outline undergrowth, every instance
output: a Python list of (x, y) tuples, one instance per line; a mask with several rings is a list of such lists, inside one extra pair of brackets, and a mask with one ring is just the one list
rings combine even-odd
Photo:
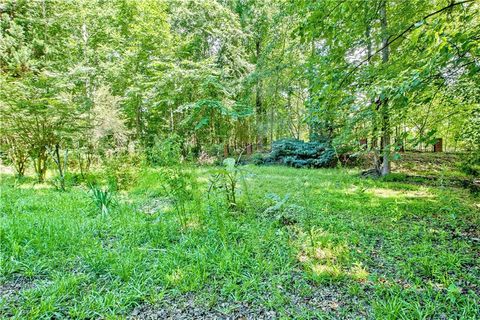
[[(59, 192), (47, 185), (35, 185), (27, 178), (19, 182), (10, 176), (2, 176), (1, 188), (0, 245), (0, 315), (20, 319), (55, 318), (127, 318), (138, 305), (174, 304), (177, 298), (189, 292), (213, 309), (220, 301), (241, 302), (276, 311), (280, 318), (340, 318), (425, 319), (436, 318), (473, 319), (479, 316), (480, 272), (478, 263), (479, 201), (465, 190), (407, 184), (396, 181), (359, 179), (356, 171), (294, 169), (282, 167), (245, 167), (243, 177), (233, 168), (169, 168), (143, 169), (134, 181), (115, 193), (115, 206), (110, 205), (108, 190), (100, 188), (91, 191), (81, 183)], [(219, 174), (219, 169), (235, 178), (235, 188), (223, 187), (214, 192), (208, 192), (211, 177)], [(12, 283), (18, 283), (12, 292)]]

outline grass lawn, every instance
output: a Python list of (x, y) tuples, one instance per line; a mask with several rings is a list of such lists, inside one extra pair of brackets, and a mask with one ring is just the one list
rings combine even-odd
[(0, 217), (0, 318), (33, 319), (121, 319), (125, 318), (152, 319), (232, 318), (263, 319), (375, 318), (380, 319), (480, 319), (480, 201), (464, 189), (446, 188), (358, 178), (358, 172), (333, 169), (317, 170), (247, 166), (242, 169), (246, 175), (246, 181), (238, 186), (238, 206), (231, 209), (220, 194), (207, 194), (208, 175), (213, 168), (189, 168), (199, 186), (192, 189), (192, 196), (185, 204), (185, 216), (179, 215), (175, 209), (176, 203), (163, 186), (163, 175), (156, 169), (143, 169), (134, 185), (115, 195), (115, 205), (108, 214), (99, 214), (86, 187), (74, 186), (66, 192), (59, 192), (45, 185), (35, 185), (28, 179), (19, 184), (12, 176), (2, 175)]

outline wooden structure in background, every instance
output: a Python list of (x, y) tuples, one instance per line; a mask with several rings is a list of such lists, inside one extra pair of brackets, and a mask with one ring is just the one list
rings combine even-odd
[(434, 145), (434, 152), (443, 152), (443, 140), (442, 138), (438, 138), (435, 144)]
[(368, 141), (367, 138), (363, 138), (359, 140), (360, 146), (365, 149), (367, 149), (368, 145)]

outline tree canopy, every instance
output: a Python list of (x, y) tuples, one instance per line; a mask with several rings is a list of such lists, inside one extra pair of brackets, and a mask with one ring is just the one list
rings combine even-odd
[(160, 140), (175, 135), (184, 157), (196, 157), (202, 153), (240, 152), (249, 146), (262, 150), (268, 149), (272, 142), (285, 137), (326, 143), (338, 153), (370, 152), (375, 155), (375, 167), (384, 174), (390, 171), (389, 163), (399, 150), (407, 148), (426, 148), (440, 138), (449, 150), (479, 152), (480, 78), (480, 2), (472, 0), (375, 0), (363, 1), (323, 0), (267, 0), (103, 1), (99, 0), (77, 1), (48, 0), (34, 1), (8, 0), (0, 4), (0, 109), (2, 120), (2, 149), (20, 169), (28, 158), (32, 159), (40, 179), (44, 177), (48, 153), (56, 146), (103, 158), (131, 150), (146, 152)]

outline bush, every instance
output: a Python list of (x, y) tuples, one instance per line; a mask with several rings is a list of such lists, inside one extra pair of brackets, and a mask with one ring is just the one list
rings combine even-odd
[(214, 171), (209, 180), (208, 197), (213, 193), (223, 194), (230, 209), (231, 208), (236, 208), (238, 204), (237, 201), (237, 194), (241, 183), (243, 191), (248, 197), (248, 192), (243, 170), (238, 167), (234, 158), (226, 158), (223, 162), (223, 166), (214, 170)]
[(263, 164), (265, 160), (263, 154), (261, 153), (254, 153), (250, 158), (253, 164), (258, 165), (259, 165)]
[(197, 160), (198, 164), (203, 165), (211, 165), (215, 164), (218, 160), (217, 157), (213, 156), (210, 156), (207, 152), (203, 151), (201, 151), (199, 155)]
[(476, 177), (480, 176), (480, 152), (473, 152), (472, 154), (468, 155), (460, 165), (460, 169), (465, 173), (472, 176)]
[(204, 151), (209, 155), (218, 158), (216, 159), (220, 159), (223, 158), (224, 154), (224, 144), (210, 144), (212, 145), (207, 145), (203, 147)]
[(126, 189), (134, 184), (138, 179), (139, 173), (139, 169), (142, 165), (142, 159), (139, 155), (133, 154), (124, 154), (115, 157), (108, 160), (105, 167), (105, 174), (107, 181), (107, 183), (112, 190), (122, 190)]
[(265, 159), (264, 163), (277, 163), (298, 168), (307, 167), (317, 168), (324, 167), (330, 167), (335, 165), (337, 160), (333, 149), (327, 143), (313, 142), (305, 142), (300, 140), (290, 139), (284, 139), (273, 142), (271, 152)]
[(155, 138), (154, 145), (147, 150), (147, 155), (149, 163), (154, 166), (167, 166), (179, 164), (181, 160), (181, 147), (180, 138), (176, 135), (170, 135), (172, 136), (161, 138), (163, 137), (159, 137)]
[(188, 202), (194, 200), (198, 187), (196, 180), (196, 176), (190, 171), (184, 170), (177, 166), (177, 167), (162, 168), (161, 174), (161, 178), (164, 183), (163, 186), (168, 194), (173, 197), (175, 211), (183, 228), (187, 228), (187, 216), (188, 212), (187, 207)]
[(92, 173), (82, 173), (84, 174), (77, 172), (68, 172), (66, 173), (65, 174), (65, 183), (66, 187), (71, 187), (78, 186), (84, 184), (90, 184), (95, 183), (96, 179), (95, 175)]
[(305, 209), (299, 205), (291, 204), (289, 202), (290, 195), (288, 194), (282, 198), (278, 195), (274, 193), (270, 193), (266, 195), (268, 207), (263, 212), (265, 215), (273, 217), (277, 220), (284, 225), (289, 225), (297, 223), (300, 217), (305, 214)]

